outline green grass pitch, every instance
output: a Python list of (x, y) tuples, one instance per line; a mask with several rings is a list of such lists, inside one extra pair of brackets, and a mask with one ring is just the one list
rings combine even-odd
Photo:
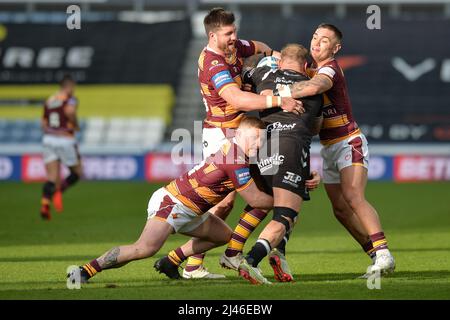
[[(368, 290), (366, 280), (356, 278), (365, 272), (370, 260), (333, 216), (323, 186), (312, 194), (313, 199), (304, 205), (297, 225), (287, 248), (287, 256), (296, 279), (295, 283), (275, 283), (271, 286), (253, 286), (237, 276), (233, 271), (221, 269), (217, 261), (225, 248), (218, 248), (207, 254), (206, 265), (212, 272), (223, 272), (228, 277), (223, 280), (194, 280), (172, 281), (154, 271), (153, 263), (160, 257), (183, 243), (188, 238), (178, 235), (172, 236), (159, 253), (153, 257), (131, 263), (120, 269), (107, 270), (99, 274), (80, 290), (67, 290), (65, 275), (67, 267), (87, 262), (114, 246), (135, 242), (146, 222), (146, 207), (149, 196), (160, 186), (141, 182), (82, 182), (64, 195), (65, 211), (61, 214), (53, 213), (53, 221), (43, 222), (38, 215), (41, 185), (7, 182), (0, 182), (0, 299), (135, 299), (450, 299), (450, 183), (398, 184), (383, 182), (369, 182), (366, 196), (379, 212), (390, 247), (396, 259), (397, 267), (395, 274), (381, 280), (381, 289)], [(240, 198), (227, 222), (233, 227), (237, 223), (239, 214), (244, 205)], [(260, 264), (268, 279), (274, 281), (272, 271), (266, 259)], [(262, 227), (260, 226), (247, 243), (245, 251), (250, 249)]]

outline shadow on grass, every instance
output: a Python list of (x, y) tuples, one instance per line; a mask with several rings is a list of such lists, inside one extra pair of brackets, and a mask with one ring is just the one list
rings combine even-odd
[[(71, 260), (82, 261), (93, 259), (92, 255), (56, 255), (54, 256), (36, 256), (28, 257), (24, 256), (12, 257), (0, 257), (0, 262), (37, 262), (60, 261), (73, 261)], [(288, 255), (296, 254), (300, 255), (305, 254), (330, 254), (357, 253), (361, 253), (361, 249), (352, 249), (314, 250), (291, 250), (287, 250)], [(397, 252), (450, 252), (450, 248), (444, 248), (401, 248), (392, 250), (393, 254)], [(223, 254), (220, 252), (209, 252), (207, 257), (219, 257)], [(163, 256), (159, 253), (151, 258), (159, 258)]]
[[(325, 273), (323, 274), (294, 274), (294, 278), (298, 281), (309, 282), (339, 281), (357, 280), (366, 281), (366, 279), (360, 279), (361, 273)], [(386, 277), (388, 279), (417, 280), (422, 279), (424, 280), (450, 278), (450, 270), (435, 270), (431, 271), (427, 270), (425, 271), (398, 271)]]
[[(248, 284), (247, 281), (241, 278), (237, 276), (229, 276), (225, 279), (182, 279), (178, 280), (168, 279), (159, 279), (138, 277), (123, 279), (110, 280), (99, 277), (92, 278), (89, 283), (81, 285), (85, 288), (98, 289), (113, 288), (133, 288), (146, 287), (150, 288), (155, 287), (181, 287), (189, 288), (194, 287), (198, 288), (204, 286), (210, 287), (217, 286), (240, 286), (244, 284)], [(346, 282), (355, 280), (355, 283), (367, 281), (358, 277), (362, 274), (354, 273), (325, 273), (323, 274), (294, 274), (295, 281), (293, 284), (309, 283), (332, 282), (342, 281)], [(450, 270), (436, 270), (434, 271), (400, 271), (391, 275), (386, 279), (401, 280), (424, 280), (450, 278)], [(18, 282), (7, 282), (8, 285), (22, 285), (26, 284), (32, 287), (36, 285), (46, 286), (65, 285), (65, 278), (62, 277), (61, 280)], [(267, 279), (277, 285), (290, 285), (287, 283), (278, 283), (272, 276), (268, 276)], [(49, 290), (46, 288), (36, 288), (35, 290)]]

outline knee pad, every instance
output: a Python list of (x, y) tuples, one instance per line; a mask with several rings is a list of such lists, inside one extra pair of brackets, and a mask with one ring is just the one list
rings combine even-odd
[(66, 178), (66, 182), (70, 185), (75, 184), (79, 179), (79, 175), (77, 173), (73, 172), (71, 172), (69, 176)]
[(284, 207), (274, 207), (273, 211), (274, 211), (272, 220), (282, 223), (285, 227), (286, 229), (286, 233), (290, 233), (291, 231), (291, 225), (290, 221), (286, 218), (288, 218), (292, 221), (292, 225), (294, 224), (297, 218), (298, 214), (296, 211), (290, 208)]
[(48, 197), (49, 199), (54, 194), (56, 190), (56, 186), (54, 182), (48, 181), (44, 184), (43, 188), (43, 192), (44, 196)]

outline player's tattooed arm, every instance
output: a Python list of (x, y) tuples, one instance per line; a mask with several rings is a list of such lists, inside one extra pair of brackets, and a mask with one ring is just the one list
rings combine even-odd
[(297, 82), (291, 85), (291, 97), (298, 98), (320, 94), (332, 88), (333, 84), (332, 80), (328, 76), (319, 74), (307, 81)]
[(319, 74), (307, 81), (297, 82), (291, 85), (290, 84), (291, 93), (291, 97), (298, 98), (320, 94), (332, 88), (333, 84), (332, 80), (328, 76)]
[(305, 81), (297, 82), (287, 87), (281, 88), (278, 90), (279, 96), (291, 96), (296, 99), (304, 97), (311, 96), (325, 92), (331, 88), (332, 88), (333, 84), (332, 80), (328, 76), (321, 74), (317, 74), (312, 79)]

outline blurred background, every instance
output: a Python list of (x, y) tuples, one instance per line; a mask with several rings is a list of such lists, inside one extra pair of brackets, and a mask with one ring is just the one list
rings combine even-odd
[[(185, 128), (182, 137), (194, 146), (187, 151), (201, 153), (201, 123), (205, 114), (197, 80), (197, 59), (206, 42), (202, 21), (207, 11), (218, 5), (236, 12), (239, 38), (259, 40), (278, 50), (288, 42), (297, 42), (308, 47), (312, 34), (319, 23), (328, 22), (336, 25), (344, 32), (343, 48), (337, 57), (345, 73), (355, 118), (366, 135), (370, 144), (371, 158), (369, 174), (371, 180), (416, 181), (450, 180), (450, 0), (385, 0), (378, 3), (361, 0), (260, 0), (256, 1), (174, 0), (88, 0), (82, 1), (0, 0), (0, 180), (41, 181), (46, 177), (41, 157), (41, 139), (40, 120), (44, 100), (58, 89), (57, 82), (64, 73), (70, 73), (78, 82), (75, 94), (80, 102), (78, 113), (82, 128), (78, 135), (86, 180), (132, 180), (165, 181), (183, 174), (192, 164), (174, 164), (171, 160), (171, 151), (181, 135), (171, 138), (175, 129)], [(380, 29), (369, 29), (366, 22), (375, 12), (367, 12), (368, 6), (376, 4), (380, 9)], [(320, 170), (319, 142), (315, 140), (312, 146), (312, 166)], [(68, 29), (68, 22), (74, 19), (70, 5), (78, 5), (80, 28)]]

